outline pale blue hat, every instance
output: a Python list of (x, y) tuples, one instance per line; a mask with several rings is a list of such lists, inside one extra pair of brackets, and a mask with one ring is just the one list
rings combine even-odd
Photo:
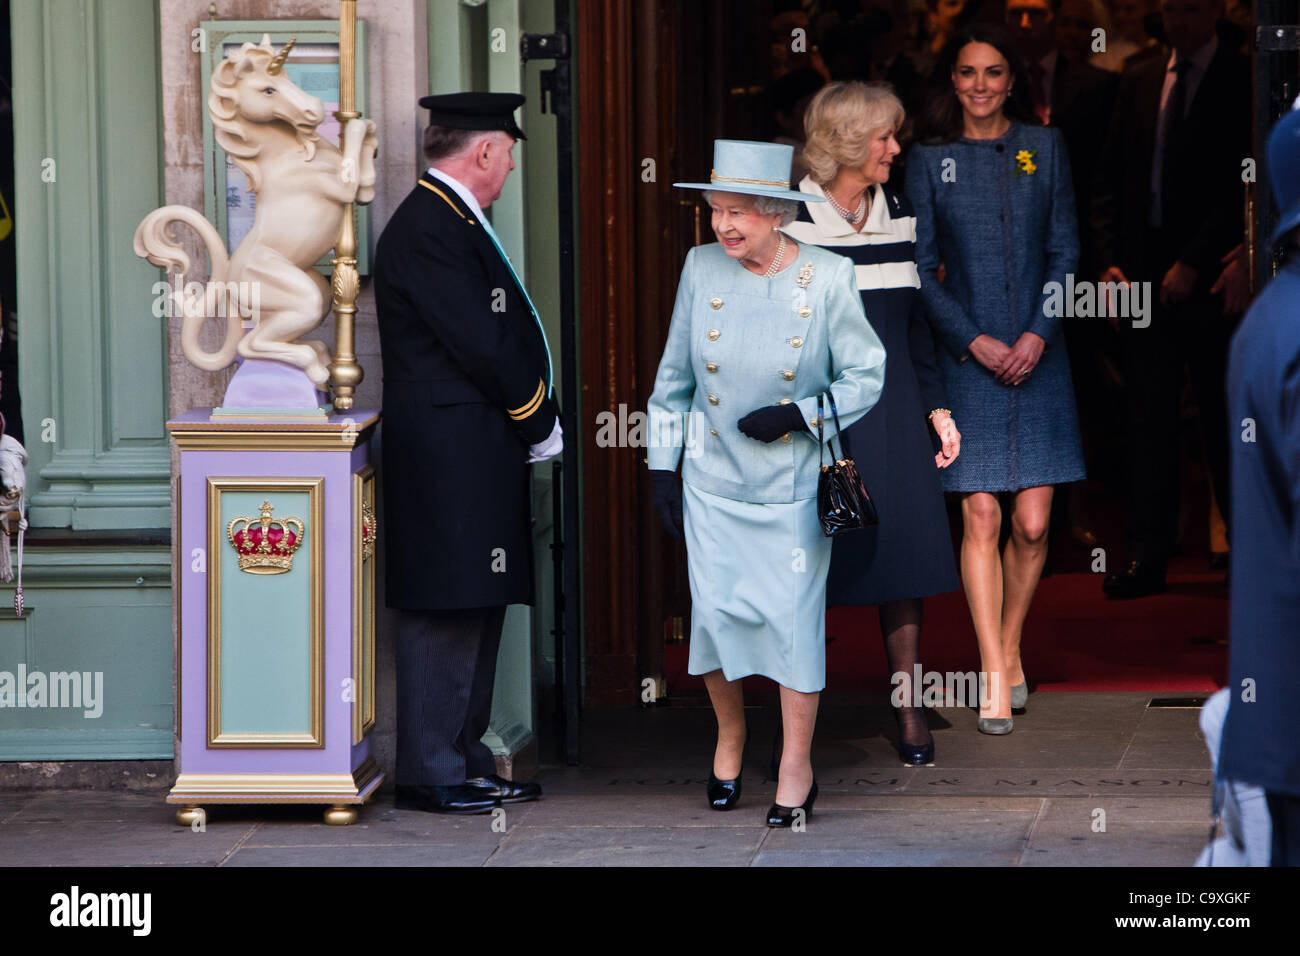
[(715, 141), (714, 158), (710, 183), (673, 183), (675, 187), (730, 192), (808, 202), (825, 202), (824, 197), (792, 189), (790, 179), (794, 155), (793, 147), (789, 145), (763, 142), (720, 139)]

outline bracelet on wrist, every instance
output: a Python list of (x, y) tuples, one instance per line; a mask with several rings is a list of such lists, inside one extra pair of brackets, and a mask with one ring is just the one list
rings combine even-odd
[(944, 408), (936, 408), (930, 412), (926, 419), (931, 422), (932, 422), (935, 415), (941, 414), (946, 414), (951, 417), (952, 413), (950, 409)]

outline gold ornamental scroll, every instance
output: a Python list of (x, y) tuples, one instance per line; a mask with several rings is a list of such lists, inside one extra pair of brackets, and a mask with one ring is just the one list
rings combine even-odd
[[(353, 406), (356, 388), (364, 378), (364, 371), (357, 362), (354, 347), (356, 300), (359, 290), (356, 251), (355, 205), (350, 203), (346, 209), (340, 234), (336, 244), (331, 283), (335, 317), (335, 346), (330, 378), (335, 409), (349, 411)], [(362, 117), (355, 108), (356, 16), (356, 0), (340, 0), (339, 35), (339, 108), (335, 115), (340, 124), (340, 150), (345, 149), (345, 131), (349, 120)]]

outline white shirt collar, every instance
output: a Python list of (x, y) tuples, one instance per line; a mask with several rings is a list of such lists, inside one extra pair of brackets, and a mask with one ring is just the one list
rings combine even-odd
[[(1212, 35), (1211, 39), (1188, 58), (1198, 73), (1202, 74), (1207, 70), (1209, 64), (1217, 52), (1218, 44), (1217, 33)], [(1182, 59), (1175, 50), (1171, 55), (1167, 65), (1167, 70), (1173, 70), (1174, 66)]]
[[(807, 203), (810, 216), (820, 232), (829, 238), (891, 232), (890, 220), (882, 186), (878, 183), (870, 187), (871, 198), (866, 222), (861, 231), (857, 230), (833, 209), (829, 203)], [(809, 176), (805, 176), (798, 184), (800, 191), (824, 197), (827, 193)]]
[(467, 187), (458, 180), (437, 168), (431, 166), (427, 169), (431, 175), (445, 183), (453, 189), (466, 205), (477, 217), (481, 221), (485, 219), (483, 212), (477, 200)]

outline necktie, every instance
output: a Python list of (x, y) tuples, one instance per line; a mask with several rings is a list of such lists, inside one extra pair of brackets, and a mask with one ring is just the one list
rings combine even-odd
[(1178, 164), (1178, 158), (1182, 145), (1182, 134), (1185, 123), (1187, 76), (1192, 64), (1186, 60), (1182, 60), (1173, 67), (1176, 79), (1167, 102), (1164, 119), (1161, 164), (1161, 224), (1167, 226), (1171, 209), (1172, 186)]
[(511, 261), (489, 221), (481, 217), (480, 221), (501, 257), (508, 267), (518, 289), (523, 296), (534, 318), (542, 338), (547, 357), (548, 367), (546, 384), (549, 392), (553, 384), (553, 372), (551, 356), (544, 329), (537, 311), (524, 285), (517, 274)]

